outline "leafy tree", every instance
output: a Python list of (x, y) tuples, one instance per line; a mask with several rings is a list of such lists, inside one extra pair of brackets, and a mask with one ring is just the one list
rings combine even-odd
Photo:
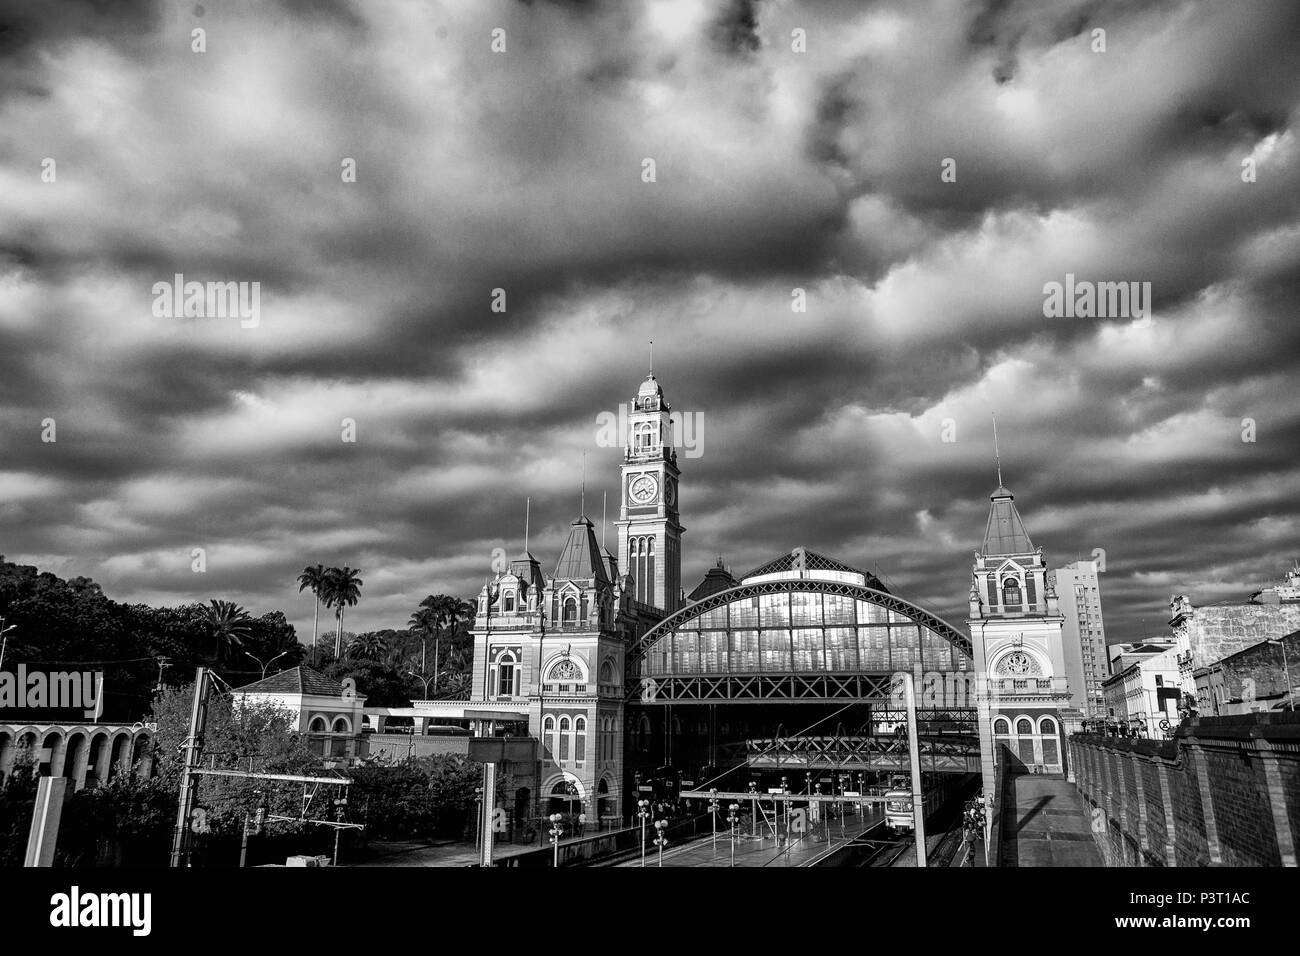
[(16, 757), (12, 770), (0, 785), (0, 867), (19, 867), (23, 866), (37, 789), (36, 774), (37, 766), (30, 752), (25, 747)]
[(382, 661), (387, 652), (388, 644), (383, 635), (377, 632), (367, 632), (356, 636), (347, 644), (347, 654), (349, 658), (356, 660)]
[(366, 706), (410, 707), (414, 692), (414, 681), (387, 664), (373, 660), (346, 659), (328, 664), (323, 672), (331, 678), (341, 681), (349, 676), (356, 681), (357, 692), (366, 696)]
[[(255, 770), (260, 772), (308, 775), (323, 774), (320, 755), (309, 750), (306, 739), (293, 729), (294, 714), (269, 702), (248, 700), (238, 705), (229, 695), (210, 694), (203, 744), (204, 763), (219, 769)], [(245, 819), (265, 800), (269, 812), (296, 817), (302, 812), (302, 785), (246, 779), (248, 778), (200, 777), (198, 804), (208, 809), (210, 823), (217, 832), (239, 832)], [(182, 769), (183, 743), (188, 735), (193, 686), (164, 692), (154, 706), (157, 725), (155, 774), (164, 786), (178, 793)]]

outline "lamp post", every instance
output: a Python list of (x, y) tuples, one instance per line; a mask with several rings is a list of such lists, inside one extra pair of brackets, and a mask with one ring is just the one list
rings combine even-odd
[(261, 668), (261, 678), (266, 679), (266, 672), (270, 665), (280, 658), (286, 655), (288, 651), (282, 652), (269, 660), (263, 665), (261, 659), (249, 652), (245, 651), (244, 653), (258, 663)]
[(668, 842), (664, 833), (668, 824), (666, 820), (659, 820), (654, 823), (658, 835), (654, 841), (658, 848), (658, 866), (662, 868), (663, 852), (664, 848)]
[(638, 815), (641, 821), (641, 866), (645, 867), (646, 837), (646, 828), (649, 815), (649, 801), (645, 799), (640, 799), (637, 804), (638, 808)]
[(739, 808), (739, 804), (733, 802), (729, 807), (729, 814), (728, 818), (731, 828), (730, 832), (731, 840), (731, 857), (730, 866), (734, 868), (735, 864), (736, 832), (736, 827), (738, 820), (737, 812)]
[[(784, 811), (786, 840), (788, 840), (789, 830), (789, 800), (782, 801)], [(788, 779), (784, 774), (781, 778), (781, 784), (782, 796), (789, 795)], [(774, 811), (774, 820), (777, 819)]]
[(1279, 645), (1282, 650), (1284, 677), (1286, 688), (1287, 709), (1294, 712), (1294, 699), (1292, 695), (1292, 687), (1289, 672), (1289, 666), (1284, 639), (1268, 639), (1266, 643)]
[(758, 811), (756, 781), (749, 781), (749, 791), (752, 796), (751, 805), (751, 812), (752, 836), (757, 837), (757, 819)]
[(437, 673), (430, 677), (426, 677), (412, 670), (408, 670), (407, 673), (422, 681), (424, 688), (425, 700), (429, 699), (428, 694), (429, 681), (436, 679)]
[(7, 643), (7, 635), (16, 629), (17, 625), (4, 626), (4, 618), (0, 616), (0, 667), (2, 667), (4, 654)]
[(716, 830), (717, 814), (719, 807), (717, 798), (718, 790), (715, 788), (711, 788), (711, 798), (709, 802), (709, 808), (711, 812), (712, 840), (712, 846), (713, 854), (716, 858)]
[(562, 815), (558, 813), (550, 815), (549, 819), (552, 824), (550, 831), (549, 831), (553, 845), (553, 856), (554, 866), (558, 869), (558, 850), (559, 838), (563, 833), (563, 829), (561, 825)]

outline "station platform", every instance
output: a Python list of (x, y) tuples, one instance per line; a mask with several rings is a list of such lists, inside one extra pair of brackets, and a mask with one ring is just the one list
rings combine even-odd
[(1002, 819), (1001, 865), (1008, 867), (1041, 867), (1064, 866), (1099, 867), (1104, 864), (1091, 831), (1089, 813), (1074, 785), (1060, 776), (1038, 775), (1018, 775), (1006, 781), (1005, 804)]
[[(801, 867), (816, 866), (821, 860), (855, 840), (869, 839), (872, 831), (884, 826), (883, 809), (871, 808), (864, 813), (847, 817), (842, 827), (838, 818), (830, 820), (828, 829), (825, 823), (816, 824), (815, 833), (810, 833), (803, 839), (796, 839), (778, 848), (769, 831), (766, 838), (755, 837), (749, 832), (741, 833), (736, 842), (734, 866), (755, 868), (768, 867)], [(684, 846), (667, 848), (663, 855), (662, 867), (731, 867), (732, 863), (730, 834), (726, 831), (719, 831), (715, 847), (710, 837), (697, 839)], [(659, 866), (658, 849), (651, 843), (646, 850), (645, 867)], [(618, 865), (626, 867), (639, 867), (642, 863), (638, 859)]]

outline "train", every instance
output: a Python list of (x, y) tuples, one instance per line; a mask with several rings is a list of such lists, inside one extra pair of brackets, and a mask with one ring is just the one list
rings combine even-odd
[[(911, 834), (915, 827), (913, 796), (910, 785), (905, 777), (896, 777), (885, 794), (885, 822), (888, 829), (895, 833)], [(969, 776), (961, 774), (927, 774), (923, 782), (923, 817), (927, 820), (956, 793)]]

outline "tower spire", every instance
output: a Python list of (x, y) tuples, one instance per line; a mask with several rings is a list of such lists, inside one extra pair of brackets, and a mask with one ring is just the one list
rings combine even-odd
[(526, 499), (525, 539), (525, 554), (528, 554), (529, 533), (530, 511), (530, 505), (531, 499), (529, 495)]
[(993, 427), (993, 432), (995, 447), (995, 461), (997, 470), (998, 484), (999, 488), (1003, 487), (1003, 482), (1000, 464), (1000, 455), (998, 446), (996, 416), (995, 411), (992, 415)]
[(602, 498), (602, 526), (601, 545), (603, 551), (605, 547), (607, 508), (607, 491), (604, 491)]
[(649, 368), (649, 372), (650, 376), (653, 376), (653, 365), (654, 341), (649, 339), (650, 357)]
[(580, 485), (580, 516), (585, 516), (585, 477), (586, 451), (583, 451), (582, 458), (581, 487)]

